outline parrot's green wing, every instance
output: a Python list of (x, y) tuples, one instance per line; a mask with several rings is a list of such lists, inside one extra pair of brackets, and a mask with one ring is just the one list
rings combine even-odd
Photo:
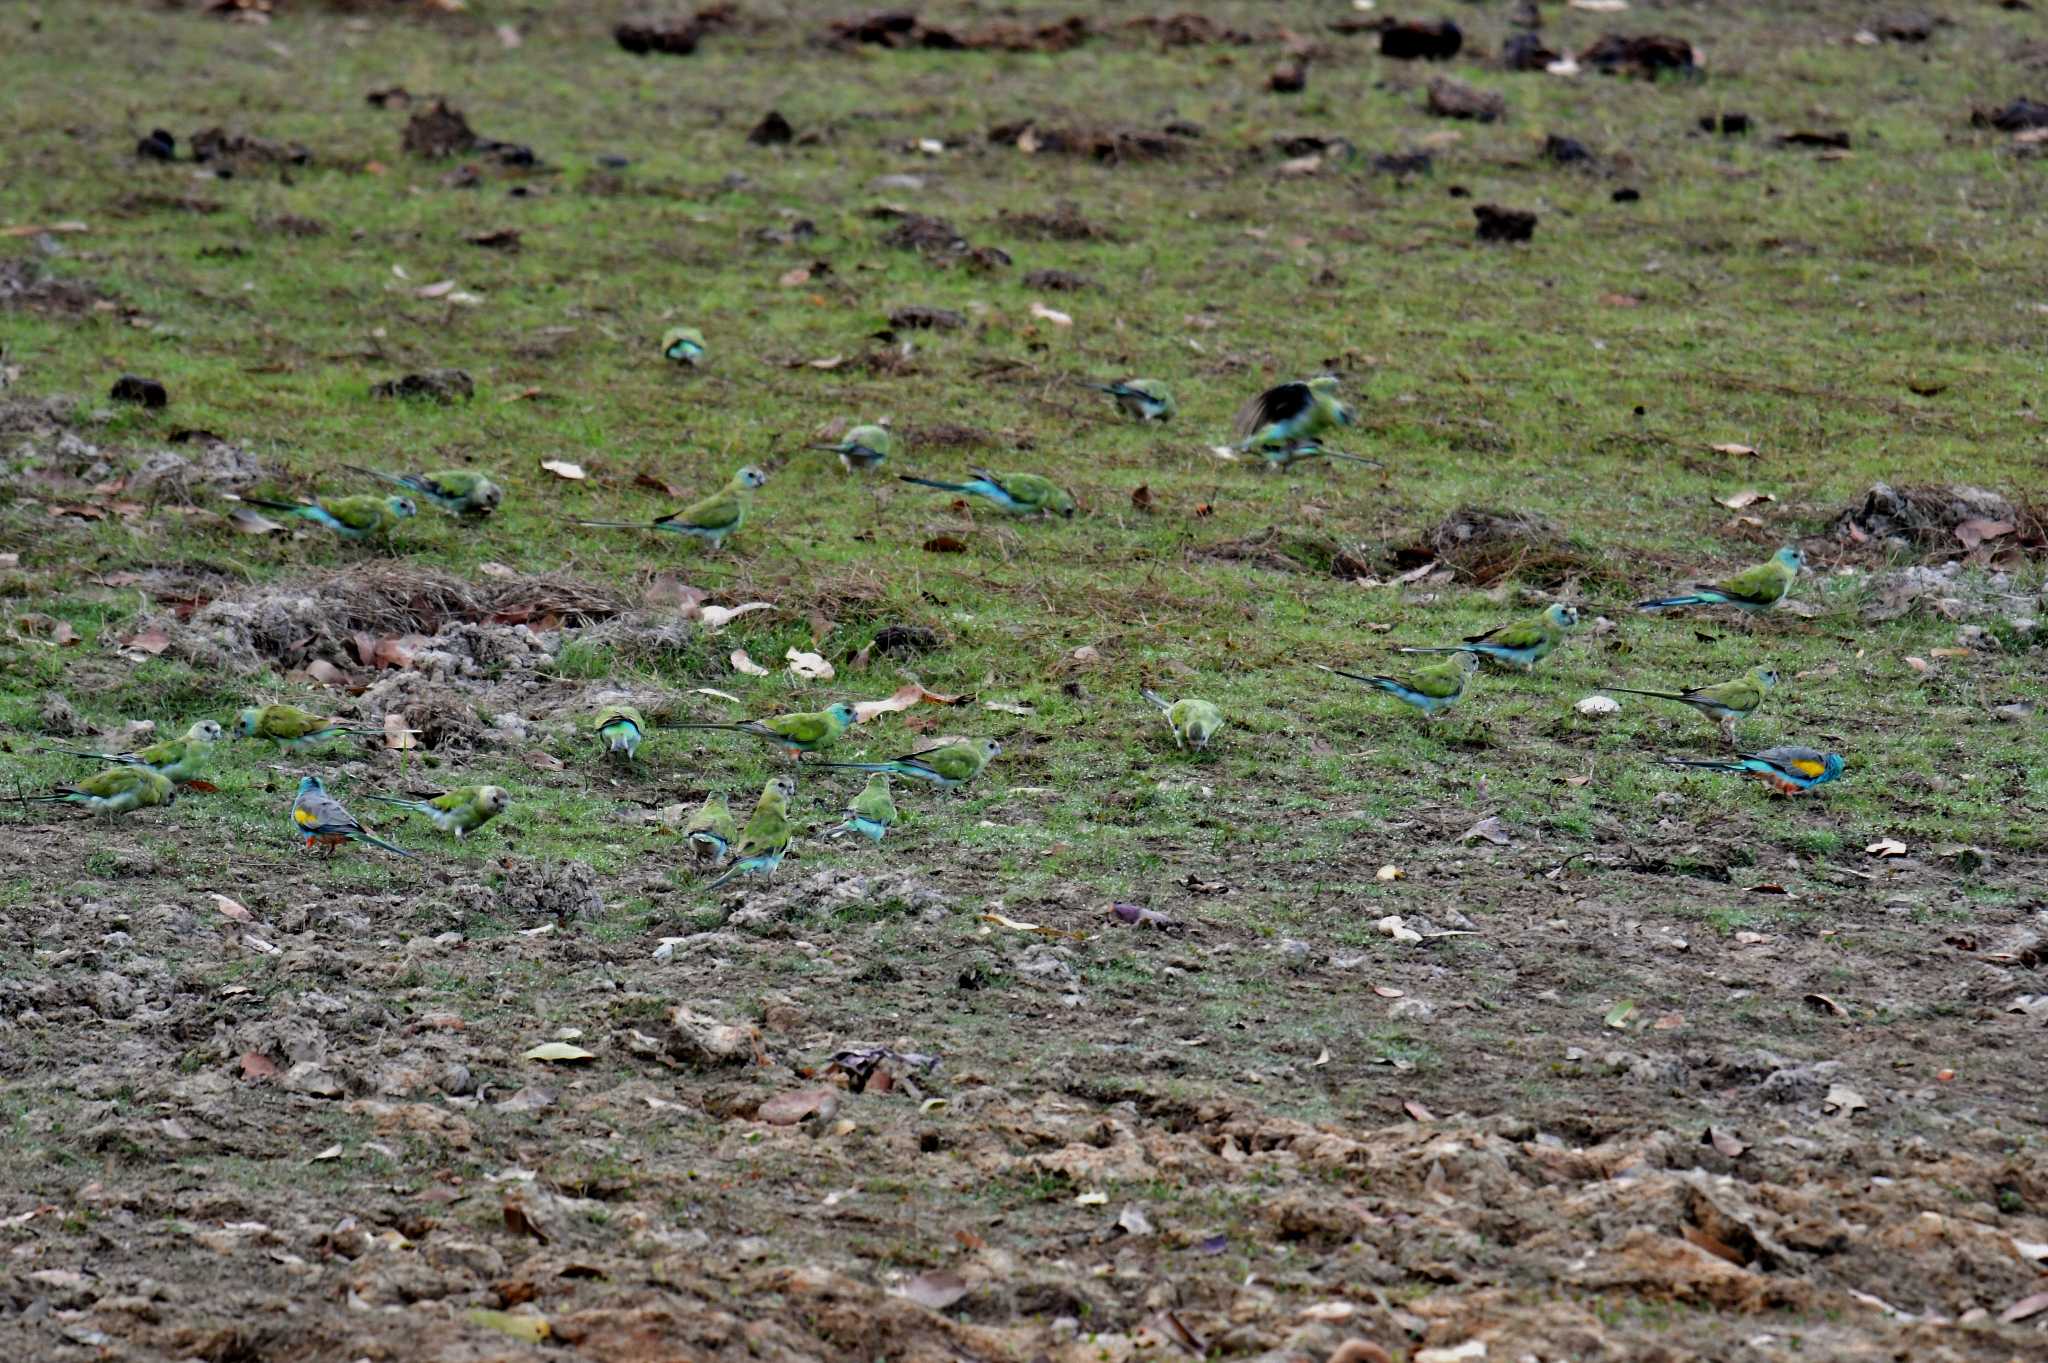
[(886, 826), (896, 822), (898, 812), (889, 789), (879, 781), (872, 781), (853, 799), (848, 808), (850, 813)]
[(762, 721), (763, 727), (784, 737), (803, 744), (812, 744), (836, 736), (839, 727), (831, 715), (823, 712), (807, 712), (779, 715)]
[(1508, 649), (1525, 649), (1535, 647), (1547, 641), (1552, 636), (1546, 621), (1522, 621), (1494, 629), (1483, 634), (1467, 637), (1463, 642), (1472, 643), (1487, 643)]
[(670, 525), (708, 531), (737, 529), (744, 517), (744, 502), (736, 491), (728, 489), (697, 502), (671, 515), (657, 520), (656, 525)]
[(1757, 708), (1763, 699), (1761, 690), (1754, 681), (1746, 678), (1693, 689), (1685, 694), (1688, 699), (1707, 702), (1726, 709), (1746, 712)]
[(1457, 662), (1416, 669), (1406, 680), (1410, 689), (1433, 699), (1446, 699), (1458, 696), (1463, 689), (1467, 673)]
[(352, 530), (364, 533), (373, 531), (383, 526), (389, 514), (389, 509), (385, 498), (378, 495), (363, 494), (335, 498), (322, 502), (321, 506), (341, 524)]
[(1774, 559), (1747, 569), (1718, 584), (1719, 590), (1737, 600), (1753, 602), (1769, 602), (1782, 598), (1791, 584), (1792, 574), (1783, 564)]

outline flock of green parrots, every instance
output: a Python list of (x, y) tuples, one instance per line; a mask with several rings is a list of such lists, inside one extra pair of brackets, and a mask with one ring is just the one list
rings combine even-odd
[[(800, 763), (870, 774), (827, 838), (857, 834), (878, 843), (900, 818), (891, 787), (895, 777), (955, 790), (976, 779), (1002, 750), (995, 738), (960, 739), (882, 762), (833, 762), (823, 756), (858, 721), (854, 707), (840, 702), (824, 709), (733, 723), (675, 722), (662, 727), (730, 731), (763, 739)], [(1401, 653), (1450, 656), (1394, 675), (1323, 669), (1378, 688), (1433, 720), (1459, 702), (1482, 663), (1525, 673), (1546, 658), (1578, 627), (1579, 611), (1561, 602), (1530, 618), (1446, 646), (1402, 648)], [(202, 775), (211, 749), (228, 731), (211, 719), (196, 722), (182, 735), (127, 754), (56, 750), (111, 764), (94, 775), (29, 801), (74, 804), (106, 817), (171, 803), (180, 785), (209, 788)], [(1318, 457), (1374, 462), (1327, 448), (1322, 437), (1353, 422), (1332, 375), (1270, 387), (1237, 412), (1231, 450), (1281, 470)], [(739, 875), (773, 875), (796, 835), (789, 811), (795, 779), (782, 774), (767, 782), (744, 826), (738, 826), (723, 794), (712, 794), (683, 830), (700, 859), (724, 869), (705, 886), (714, 890)], [(1639, 611), (1727, 605), (1749, 614), (1768, 612), (1786, 598), (1805, 560), (1789, 545), (1766, 561), (1713, 585), (1638, 603)], [(765, 471), (749, 464), (712, 495), (650, 522), (579, 521), (590, 527), (648, 529), (690, 537), (716, 548), (745, 524), (749, 495), (768, 481)], [(413, 497), (392, 494), (339, 496), (299, 502), (241, 499), (356, 540), (382, 539), (418, 509)], [(1070, 492), (1039, 473), (974, 471), (962, 482), (901, 475), (904, 482), (946, 490), (1018, 516), (1073, 516), (1077, 506)], [(1742, 774), (1785, 796), (1805, 793), (1842, 775), (1841, 755), (1784, 745), (1719, 759), (1671, 759), (1674, 765)], [(504, 492), (486, 473), (467, 470), (393, 474), (349, 465), (351, 470), (395, 485), (458, 518), (481, 520), (500, 508)], [(290, 811), (293, 835), (305, 849), (359, 841), (408, 858), (416, 855), (372, 833), (309, 775), (302, 779)], [(382, 734), (282, 703), (242, 710), (234, 724), (235, 737), (271, 741), (288, 754), (337, 738)], [(1682, 703), (1717, 721), (1733, 747), (1735, 724), (1758, 710), (1778, 677), (1760, 667), (1739, 679), (1678, 691), (1602, 688)], [(424, 817), (442, 833), (462, 840), (508, 808), (511, 796), (500, 786), (474, 784), (425, 799), (366, 797)], [(1147, 689), (1142, 698), (1160, 709), (1177, 747), (1205, 750), (1227, 723), (1220, 707), (1196, 696), (1170, 700)], [(1164, 423), (1178, 412), (1172, 393), (1159, 381), (1137, 378), (1095, 386), (1135, 421)], [(836, 454), (849, 473), (872, 473), (893, 453), (890, 432), (881, 425), (857, 425), (832, 444), (812, 447)], [(621, 703), (600, 710), (592, 725), (606, 752), (633, 760), (649, 726), (637, 708)], [(695, 328), (675, 328), (662, 337), (662, 356), (684, 366), (703, 362), (707, 343)]]

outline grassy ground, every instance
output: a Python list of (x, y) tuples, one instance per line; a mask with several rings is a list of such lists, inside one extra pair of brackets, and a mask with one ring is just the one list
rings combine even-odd
[[(828, 9), (745, 4), (689, 58), (631, 58), (611, 42), (612, 7), (471, 5), (460, 15), (292, 3), (264, 26), (149, 6), (86, 3), (0, 13), (11, 140), (0, 227), (84, 221), (88, 230), (0, 238), (1, 593), (0, 743), (23, 790), (80, 774), (46, 751), (52, 692), (105, 735), (146, 717), (164, 733), (271, 698), (425, 729), (421, 751), (336, 744), (316, 764), (339, 794), (494, 780), (515, 808), (466, 847), (390, 822), (428, 860), (298, 860), (284, 818), (301, 763), (234, 746), (207, 793), (106, 829), (31, 812), (6, 816), (5, 1111), (14, 1258), (0, 1321), (40, 1357), (402, 1357), (423, 1330), (446, 1358), (529, 1350), (464, 1313), (516, 1307), (585, 1357), (1110, 1357), (1176, 1342), (1170, 1309), (1208, 1351), (1318, 1356), (1354, 1332), (1401, 1353), (1488, 1339), (1495, 1357), (1925, 1356), (2023, 1357), (2042, 1320), (1992, 1323), (2040, 1284), (2040, 934), (2044, 776), (2034, 721), (2042, 572), (2008, 534), (1900, 611), (1902, 573), (1963, 546), (1845, 539), (1836, 518), (1872, 485), (1972, 484), (2041, 503), (2042, 162), (1967, 114), (2041, 89), (2039, 17), (1973, 4), (1925, 43), (1857, 44), (1855, 5), (1588, 13), (1546, 7), (1551, 46), (1579, 50), (1607, 29), (1690, 36), (1706, 72), (1659, 82), (1388, 62), (1330, 6), (1217, 6), (1252, 41), (1166, 46), (1111, 5), (1071, 52), (951, 52), (827, 44)], [(967, 704), (880, 717), (843, 744), (883, 757), (934, 731), (1000, 736), (1005, 756), (964, 796), (903, 793), (907, 822), (877, 851), (806, 839), (772, 891), (705, 895), (648, 810), (726, 790), (741, 808), (781, 761), (744, 738), (659, 732), (630, 767), (602, 759), (586, 723), (605, 698), (716, 718), (888, 695), (908, 673)], [(381, 549), (235, 532), (204, 478), (143, 490), (136, 471), (194, 430), (254, 458), (254, 495), (370, 491), (336, 466), (489, 468), (509, 495), (483, 526), (422, 514)], [(1844, 751), (1849, 778), (1798, 804), (1654, 760), (1717, 749), (1710, 725), (1647, 700), (1597, 720), (1571, 708), (1598, 686), (1718, 681), (1761, 663), (1786, 679), (1744, 737)], [(1313, 665), (1372, 671), (1557, 600), (1577, 602), (1587, 627), (1531, 677), (1488, 676), (1435, 725)], [(1261, 386), (1329, 369), (1361, 412), (1343, 447), (1385, 462), (1264, 474), (1211, 452)], [(1039, 470), (1075, 490), (1072, 521), (1011, 523), (804, 449), (837, 421), (894, 427), (892, 471)], [(1760, 622), (1636, 616), (1640, 596), (1761, 559), (1782, 542), (1807, 550), (1800, 611)], [(751, 1116), (855, 1042), (942, 1056), (941, 1070), (795, 1129)], [(571, 522), (660, 515), (751, 461), (772, 475), (725, 552)], [(448, 607), (516, 588), (534, 609), (471, 622), (467, 673), (376, 675), (349, 636), (459, 631)], [(244, 161), (228, 179), (130, 154), (143, 132), (220, 126), (310, 151), (303, 166)], [(433, 94), (541, 164), (408, 155), (401, 130)], [(769, 1067), (707, 1072), (667, 1007), (759, 1025)], [(1210, 755), (1177, 753), (1137, 686), (1219, 702), (1232, 723)], [(1182, 408), (1167, 428), (1128, 425), (1079, 380), (1163, 378)], [(1049, 131), (1175, 125), (1168, 157), (1062, 155)], [(1011, 257), (992, 266), (887, 244), (907, 208)], [(1438, 73), (1503, 93), (1506, 121), (1454, 124), (1422, 109)], [(375, 398), (373, 383), (444, 365), (473, 376), (475, 397), (447, 405)], [(771, 606), (710, 635), (675, 615), (676, 584)], [(1475, 242), (1472, 204), (1536, 210), (1529, 245)], [(884, 1294), (917, 1273), (957, 1273), (967, 1295), (937, 1314)], [(1286, 27), (1315, 47), (1305, 94), (1268, 93)], [(563, 1075), (517, 1057), (567, 1027), (599, 1058)], [(801, 817), (829, 823), (858, 780), (803, 772)], [(710, 337), (703, 369), (663, 364), (654, 340), (679, 323)], [(1489, 55), (1513, 32), (1498, 7), (1457, 7), (1471, 44)], [(1445, 538), (1480, 507), (1523, 527), (1476, 550)], [(105, 400), (124, 372), (164, 382), (162, 412)], [(1114, 926), (1113, 900), (1171, 914), (1184, 936)], [(891, 326), (911, 304), (958, 311), (955, 331)], [(1452, 935), (1403, 945), (1375, 925), (1392, 913)], [(1776, 144), (1783, 133), (1839, 130), (1847, 155)], [(773, 107), (799, 140), (760, 147), (746, 133)], [(782, 671), (791, 647), (832, 661), (831, 683)], [(1372, 157), (1420, 148), (1434, 168), (1395, 178)], [(1356, 147), (1302, 173), (1300, 135)], [(1724, 139), (1697, 120), (1735, 109), (1754, 131)], [(507, 1225), (508, 1197), (548, 1228), (546, 1244)], [(1591, 163), (1547, 159), (1550, 133), (1580, 139)], [(996, 20), (964, 5), (925, 14), (967, 30)], [(355, 676), (339, 689), (304, 677), (315, 658)], [(1036, 153), (987, 132), (1032, 119)]]

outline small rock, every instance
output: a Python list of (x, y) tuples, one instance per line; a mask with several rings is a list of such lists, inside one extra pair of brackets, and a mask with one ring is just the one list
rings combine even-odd
[(43, 695), (38, 718), (44, 733), (60, 737), (78, 737), (87, 731), (77, 713), (63, 694), (51, 690)]
[(1274, 93), (1302, 93), (1307, 87), (1307, 63), (1298, 61), (1275, 68), (1268, 78), (1268, 90)]
[(1506, 115), (1505, 97), (1490, 91), (1484, 91), (1449, 78), (1440, 76), (1432, 80), (1428, 88), (1426, 107), (1429, 112), (1441, 117), (1472, 120), (1487, 123), (1497, 121)]
[(370, 390), (371, 396), (398, 399), (432, 399), (448, 405), (459, 399), (468, 400), (474, 396), (474, 381), (465, 371), (455, 368), (432, 369), (375, 384)]
[(1993, 712), (1995, 717), (2004, 723), (2023, 724), (2031, 720), (2035, 712), (2035, 706), (2030, 702), (2016, 702), (1995, 708)]
[(116, 381), (111, 390), (110, 397), (112, 401), (137, 403), (151, 409), (161, 409), (168, 405), (168, 397), (166, 387), (158, 380), (131, 375), (124, 375)]
[(1531, 241), (1539, 218), (1534, 212), (1504, 208), (1497, 205), (1482, 204), (1474, 206), (1477, 239), (1481, 241), (1509, 243)]
[(1591, 717), (1599, 717), (1619, 713), (1621, 707), (1617, 701), (1604, 695), (1592, 695), (1582, 699), (1575, 704), (1575, 711), (1581, 715)]
[(1561, 165), (1588, 162), (1593, 159), (1591, 151), (1577, 139), (1553, 133), (1546, 137), (1543, 154), (1546, 159)]
[(1456, 56), (1463, 46), (1463, 33), (1456, 23), (1446, 19), (1393, 22), (1381, 30), (1379, 50), (1381, 56), (1397, 60), (1427, 60), (1444, 61)]
[(795, 136), (793, 127), (779, 111), (770, 110), (748, 134), (747, 141), (755, 145), (777, 145), (791, 143)]
[(137, 142), (136, 153), (140, 158), (170, 161), (175, 160), (176, 142), (175, 136), (166, 130), (160, 128), (153, 130)]
[(302, 1061), (293, 1065), (283, 1078), (282, 1083), (287, 1090), (321, 1098), (338, 1098), (344, 1095), (343, 1085), (329, 1072), (315, 1062)]

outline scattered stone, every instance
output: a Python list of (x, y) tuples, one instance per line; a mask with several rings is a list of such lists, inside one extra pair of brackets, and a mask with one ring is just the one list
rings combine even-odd
[(1202, 137), (1202, 130), (1195, 124), (1177, 121), (1156, 130), (1146, 129), (1073, 126), (1045, 126), (1029, 120), (1019, 123), (997, 125), (989, 130), (988, 137), (992, 143), (1013, 145), (1027, 153), (1073, 155), (1106, 162), (1142, 161), (1171, 158), (1184, 152), (1189, 142)]
[(747, 139), (749, 143), (762, 146), (787, 144), (793, 141), (795, 136), (793, 127), (779, 111), (770, 110), (749, 133)]
[(1456, 56), (1463, 46), (1463, 33), (1456, 23), (1446, 19), (1431, 20), (1412, 20), (1395, 22), (1381, 29), (1379, 51), (1381, 56), (1398, 60), (1423, 60), (1444, 61)]
[(168, 395), (165, 386), (158, 380), (125, 374), (114, 383), (109, 395), (112, 401), (135, 403), (150, 409), (161, 409), (168, 405)]
[(1562, 54), (1549, 47), (1539, 34), (1528, 32), (1513, 34), (1502, 46), (1501, 63), (1507, 70), (1521, 72), (1541, 72), (1562, 59)]
[(1274, 69), (1268, 79), (1268, 90), (1274, 93), (1291, 94), (1304, 92), (1308, 82), (1308, 63), (1304, 60), (1289, 63)]
[(1381, 153), (1374, 156), (1371, 164), (1374, 171), (1402, 178), (1431, 173), (1433, 166), (1433, 154), (1423, 149), (1422, 151)]
[(496, 887), (498, 910), (521, 922), (546, 917), (561, 921), (601, 917), (604, 905), (592, 867), (578, 860), (548, 861), (509, 855), (502, 860), (502, 876)]
[(1593, 158), (1589, 149), (1577, 139), (1552, 133), (1546, 136), (1543, 152), (1545, 159), (1560, 165), (1574, 164), (1590, 162)]
[(963, 254), (970, 249), (967, 239), (946, 220), (918, 213), (903, 215), (902, 220), (879, 238), (882, 245), (898, 249), (913, 250), (925, 255), (952, 255)]
[(87, 732), (86, 727), (66, 697), (61, 692), (49, 691), (42, 698), (39, 713), (39, 723), (44, 733), (59, 737), (77, 737)]
[(1474, 205), (1473, 212), (1476, 219), (1476, 235), (1478, 240), (1490, 242), (1525, 242), (1532, 240), (1538, 220), (1537, 214), (1530, 211), (1510, 209), (1490, 204)]
[(1438, 76), (1429, 83), (1426, 106), (1428, 111), (1436, 116), (1490, 123), (1506, 116), (1505, 98), (1494, 92), (1481, 90), (1451, 78)]
[(949, 309), (919, 305), (909, 305), (893, 310), (888, 319), (890, 327), (899, 329), (954, 330), (965, 328), (968, 319), (962, 313)]
[(1927, 551), (1953, 556), (1963, 548), (1957, 533), (1958, 527), (1971, 522), (2011, 527), (2019, 516), (2013, 503), (1998, 493), (1970, 485), (1920, 485), (1897, 488), (1882, 482), (1872, 485), (1859, 502), (1847, 506), (1836, 516), (1835, 537), (1854, 543), (1894, 540)]
[(1996, 110), (1978, 110), (1972, 113), (1971, 124), (1975, 127), (1987, 127), (2010, 133), (2048, 127), (2048, 104), (2021, 97)]
[(430, 399), (450, 405), (458, 399), (467, 400), (474, 397), (474, 382), (466, 372), (455, 367), (429, 370), (374, 384), (370, 390), (370, 396), (395, 399)]
[(612, 32), (619, 48), (637, 57), (652, 54), (687, 56), (694, 53), (705, 32), (704, 26), (692, 19), (688, 20), (649, 21), (619, 23)]
[(1580, 65), (1599, 68), (1604, 72), (1653, 79), (1667, 71), (1690, 76), (1698, 70), (1698, 54), (1689, 41), (1674, 36), (1653, 34), (1637, 35), (1606, 34), (1580, 53), (1578, 59)]
[(1022, 281), (1026, 288), (1052, 292), (1079, 292), (1097, 287), (1095, 281), (1083, 276), (1056, 269), (1033, 270), (1025, 274)]
[(665, 1050), (671, 1057), (702, 1068), (750, 1064), (763, 1059), (758, 1030), (750, 1025), (731, 1024), (679, 1004), (668, 1012), (669, 1032), (665, 1040)]

